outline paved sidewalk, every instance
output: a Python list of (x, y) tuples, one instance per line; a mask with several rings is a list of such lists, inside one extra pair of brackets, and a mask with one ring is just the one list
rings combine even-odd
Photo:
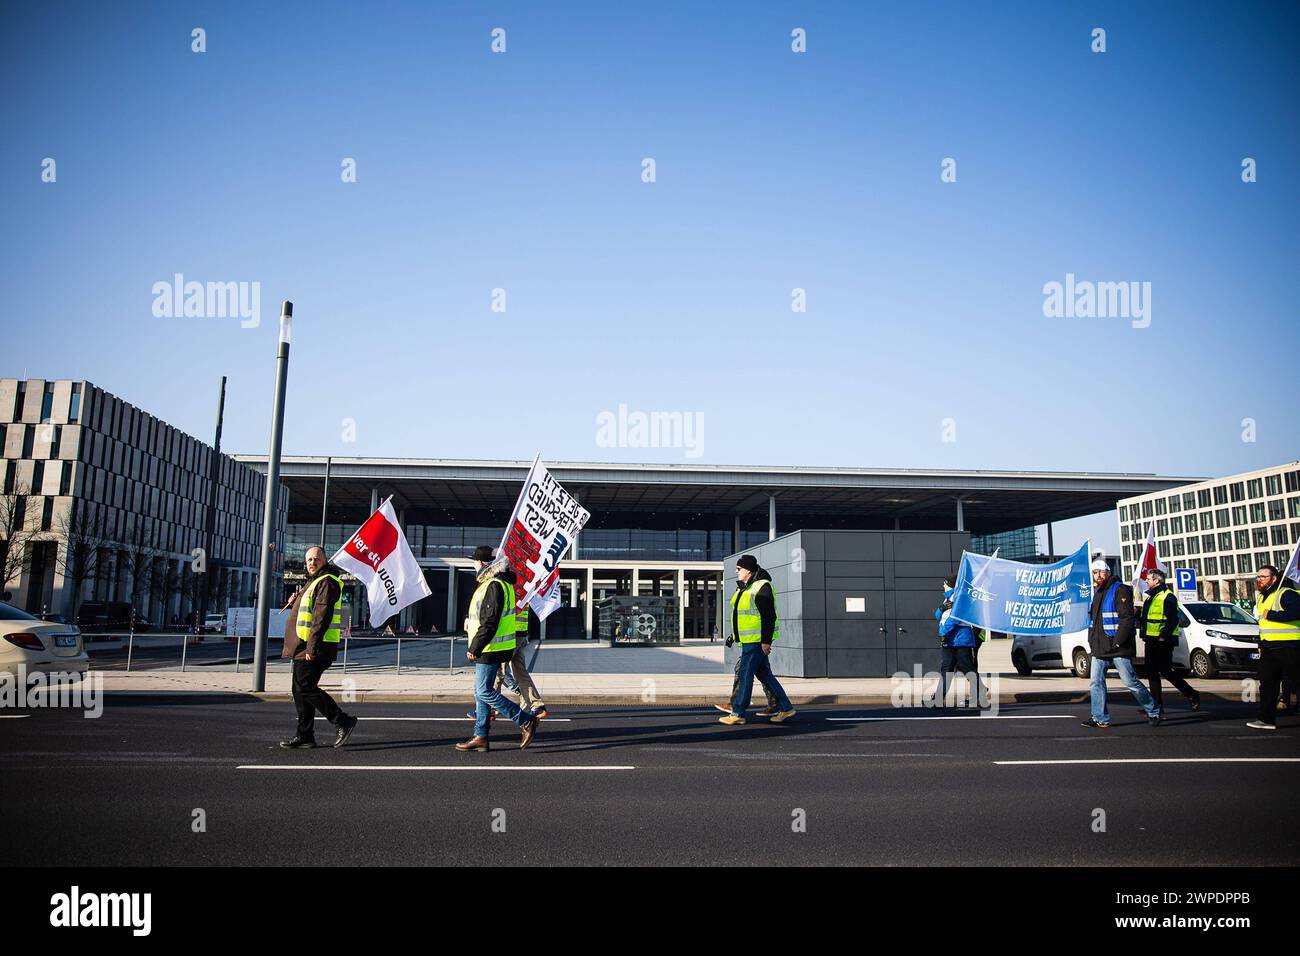
[[(648, 703), (698, 705), (725, 701), (731, 692), (732, 674), (724, 665), (722, 643), (692, 642), (677, 647), (617, 648), (586, 642), (543, 644), (534, 661), (533, 676), (547, 704), (637, 704)], [(350, 701), (398, 701), (469, 702), (473, 669), (463, 663), (449, 670), (444, 643), (441, 667), (421, 666), (403, 652), (403, 673), (367, 666), (362, 657), (382, 650), (351, 654), (347, 674), (339, 662), (327, 672), (320, 685)], [(857, 678), (780, 678), (793, 703), (864, 704), (896, 703), (916, 707), (926, 694), (934, 693), (934, 676), (927, 679)], [(981, 653), (981, 670), (992, 675), (990, 682), (999, 703), (1046, 701), (1086, 700), (1089, 684), (1060, 669), (1020, 678), (1009, 665), (1010, 640), (991, 642)], [(104, 671), (104, 690), (109, 693), (251, 693), (251, 675), (246, 664), (241, 673), (202, 667), (189, 670)], [(271, 660), (262, 699), (283, 700), (291, 698), (288, 662)], [(1190, 682), (1206, 696), (1241, 702), (1243, 685), (1241, 678), (1220, 678)], [(1123, 707), (1130, 695), (1114, 676), (1109, 683), (1113, 703)], [(1175, 711), (1185, 707), (1180, 695), (1168, 687), (1165, 703)], [(762, 705), (762, 689), (755, 685), (755, 699)]]

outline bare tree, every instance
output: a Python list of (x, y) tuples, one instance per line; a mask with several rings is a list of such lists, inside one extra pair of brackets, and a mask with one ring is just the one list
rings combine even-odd
[(62, 545), (56, 549), (56, 561), (58, 569), (73, 589), (69, 610), (69, 618), (76, 622), (84, 583), (96, 574), (103, 550), (108, 543), (102, 512), (94, 511), (83, 502), (74, 502), (70, 512), (58, 515), (53, 532)]
[(150, 545), (144, 527), (144, 519), (137, 517), (125, 543), (124, 566), (130, 577), (129, 599), (133, 607), (137, 607), (137, 602), (151, 591), (152, 585), (152, 567), (156, 552)]
[(151, 567), (150, 582), (151, 592), (160, 600), (162, 609), (160, 615), (165, 619), (159, 622), (165, 625), (170, 621), (165, 620), (172, 598), (181, 591), (181, 573), (170, 559), (165, 558), (160, 561), (155, 561)]
[(28, 526), (26, 511), (27, 500), (31, 489), (25, 484), (17, 487), (12, 493), (0, 495), (0, 563), (0, 593), (6, 590), (31, 568), (32, 554), (29, 545), (35, 535)]

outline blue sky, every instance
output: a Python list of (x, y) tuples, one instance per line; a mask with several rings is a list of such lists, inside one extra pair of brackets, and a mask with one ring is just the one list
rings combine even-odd
[[(0, 161), (0, 304), (7, 319), (2, 375), (88, 379), (208, 440), (219, 375), (229, 375), (225, 448), (266, 451), (279, 299), (296, 302), (285, 446), (286, 453), (641, 461), (1228, 474), (1297, 459), (1300, 413), (1289, 399), (1300, 341), (1297, 313), (1298, 4), (1201, 4), (491, 4), (48, 4), (5, 7), (0, 41), (4, 135)], [(1045, 318), (1042, 286), (1070, 273), (1082, 280), (1151, 282), (1151, 326), (1135, 329), (1127, 318)], [(198, 282), (260, 282), (262, 320), (154, 317), (152, 286), (178, 273)], [(596, 417), (623, 404), (633, 411), (680, 411), (703, 416), (701, 451), (598, 446)], [(1258, 182), (1241, 182), (1242, 158), (1257, 160)], [(807, 53), (790, 51), (793, 28), (807, 30)], [(191, 52), (192, 28), (206, 30), (207, 53)], [(792, 289), (806, 289), (807, 312), (791, 312)], [(1093, 27), (1106, 29), (1106, 53), (1091, 52)], [(945, 157), (957, 160), (957, 182), (940, 182)], [(490, 52), (495, 27), (506, 29), (506, 53)], [(356, 159), (357, 182), (341, 182), (343, 159)], [(41, 182), (44, 158), (56, 159), (57, 182)], [(645, 157), (655, 159), (657, 182), (641, 181)], [(506, 289), (506, 312), (491, 311), (495, 288)], [(1242, 442), (1242, 419), (1256, 421), (1256, 441)]]

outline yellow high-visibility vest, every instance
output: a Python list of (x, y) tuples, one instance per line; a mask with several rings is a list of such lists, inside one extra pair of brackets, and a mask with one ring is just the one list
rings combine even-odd
[(333, 580), (339, 587), (339, 595), (334, 604), (331, 622), (322, 639), (323, 643), (339, 643), (341, 634), (341, 613), (342, 599), (341, 578), (331, 574), (323, 574), (312, 580), (308, 585), (298, 606), (296, 621), (296, 632), (298, 639), (305, 642), (309, 640), (313, 615), (313, 601), (315, 588), (325, 579)]
[[(755, 605), (755, 598), (759, 590), (764, 586), (771, 586), (771, 579), (751, 580), (748, 586), (739, 589), (732, 595), (731, 603), (736, 612), (737, 638), (741, 644), (757, 643), (761, 641), (761, 616)], [(779, 621), (776, 616), (774, 599), (774, 619), (772, 641), (776, 641), (779, 635)]]
[[(1166, 621), (1177, 616), (1178, 601), (1172, 590), (1167, 588), (1153, 598), (1149, 598), (1145, 607), (1145, 623), (1143, 635), (1146, 638), (1158, 636)], [(1169, 598), (1173, 603), (1173, 611), (1169, 607)]]
[(490, 643), (484, 647), (482, 653), (515, 650), (517, 622), (515, 607), (516, 595), (514, 587), (500, 578), (491, 577), (478, 585), (471, 600), (466, 625), (467, 634), (472, 642), (480, 626), (480, 609), (488, 588), (493, 584), (501, 585), (504, 593), (504, 602), (501, 615)]
[(1281, 594), (1286, 590), (1296, 595), (1300, 593), (1290, 588), (1284, 588), (1279, 584), (1271, 594), (1261, 602), (1259, 595), (1256, 595), (1255, 615), (1258, 620), (1260, 631), (1260, 641), (1291, 641), (1300, 640), (1300, 622), (1291, 622), (1287, 623), (1265, 620), (1263, 614), (1268, 611), (1280, 608)]

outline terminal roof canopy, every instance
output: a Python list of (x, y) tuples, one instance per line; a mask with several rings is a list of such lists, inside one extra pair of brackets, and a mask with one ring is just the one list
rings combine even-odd
[[(552, 473), (593, 514), (589, 527), (639, 527), (643, 528), (730, 527), (734, 515), (747, 527), (767, 526), (769, 496), (775, 496), (779, 524), (784, 531), (799, 527), (893, 527), (896, 518), (903, 529), (956, 528), (957, 497), (961, 496), (965, 530), (984, 535), (1110, 510), (1123, 498), (1205, 480), (1197, 477), (1164, 477), (1147, 474), (970, 471), (546, 462)], [(455, 523), (505, 524), (531, 462), (427, 459), (332, 458), (330, 462), (330, 510), (368, 511), (373, 488), (409, 513), (407, 519), (436, 523), (446, 514), (460, 519)], [(290, 492), (291, 521), (320, 520), (326, 458), (287, 456), (281, 462), (282, 481)], [(265, 471), (266, 457), (241, 455), (235, 457)]]

